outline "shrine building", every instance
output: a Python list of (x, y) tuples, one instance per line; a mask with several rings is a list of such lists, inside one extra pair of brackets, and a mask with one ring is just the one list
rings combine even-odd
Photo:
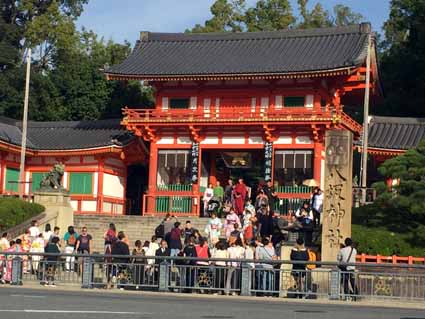
[[(140, 39), (127, 60), (104, 71), (108, 79), (121, 81), (136, 80), (153, 87), (155, 94), (155, 108), (146, 108), (142, 105), (123, 106), (123, 119), (87, 122), (30, 122), (29, 128), (26, 176), (25, 192), (29, 196), (37, 178), (57, 161), (64, 162), (66, 170), (64, 185), (69, 188), (75, 211), (79, 213), (95, 213), (162, 215), (169, 212), (181, 216), (199, 216), (202, 206), (202, 193), (209, 183), (215, 185), (218, 180), (224, 187), (229, 178), (236, 179), (242, 176), (254, 195), (257, 185), (271, 178), (280, 197), (276, 209), (285, 214), (310, 196), (311, 188), (303, 185), (305, 179), (315, 179), (319, 185), (324, 186), (324, 136), (327, 130), (350, 130), (357, 140), (363, 127), (345, 112), (346, 107), (362, 109), (364, 98), (368, 44), (371, 38), (370, 92), (372, 100), (381, 94), (374, 36), (368, 23), (345, 27), (246, 33), (177, 34), (141, 32)], [(19, 165), (20, 124), (0, 120), (1, 181), (0, 193), (17, 191), (18, 184), (8, 183), (16, 179), (16, 169)]]

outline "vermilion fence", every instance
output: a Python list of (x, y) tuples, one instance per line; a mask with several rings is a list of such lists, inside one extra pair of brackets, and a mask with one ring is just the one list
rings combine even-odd
[(417, 264), (425, 264), (425, 257), (416, 257), (410, 256), (404, 257), (393, 255), (393, 256), (371, 255), (363, 254), (359, 254), (356, 258), (357, 262), (368, 263), (382, 263), (403, 264), (410, 264), (408, 265)]

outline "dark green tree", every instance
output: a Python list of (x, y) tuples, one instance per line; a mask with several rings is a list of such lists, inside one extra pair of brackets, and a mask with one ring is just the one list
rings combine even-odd
[(404, 154), (388, 160), (383, 163), (379, 168), (380, 173), (387, 179), (397, 179), (400, 184), (390, 189), (385, 182), (379, 182), (374, 185), (379, 194), (375, 202), (366, 209), (367, 216), (363, 216), (365, 220), (369, 220), (369, 225), (385, 227), (390, 230), (402, 233), (409, 234), (411, 243), (417, 246), (425, 247), (425, 139), (416, 148), (409, 150)]
[(243, 19), (243, 15), (245, 4), (245, 0), (216, 0), (210, 9), (211, 13), (213, 17), (205, 22), (203, 26), (199, 24), (195, 25), (195, 27), (190, 30), (185, 30), (188, 32), (200, 33), (203, 32), (223, 32), (230, 31), (234, 32), (243, 30), (242, 23)]
[(381, 57), (382, 84), (384, 84), (385, 98), (384, 102), (377, 107), (376, 112), (384, 115), (425, 117), (425, 7), (425, 1), (407, 0), (391, 0), (390, 18), (384, 23), (385, 38), (381, 46), (383, 50)]
[(245, 12), (244, 21), (245, 22), (247, 31), (268, 31), (286, 29), (294, 24), (296, 19), (293, 14), (291, 6), (288, 0), (261, 0), (256, 3), (255, 7), (249, 9)]

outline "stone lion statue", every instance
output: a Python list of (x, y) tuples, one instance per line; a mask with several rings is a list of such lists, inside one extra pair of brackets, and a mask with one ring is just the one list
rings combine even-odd
[(65, 190), (62, 184), (62, 178), (64, 174), (64, 170), (65, 168), (63, 164), (62, 163), (58, 163), (53, 166), (53, 167), (51, 171), (45, 175), (40, 183), (40, 190), (45, 191), (61, 191)]

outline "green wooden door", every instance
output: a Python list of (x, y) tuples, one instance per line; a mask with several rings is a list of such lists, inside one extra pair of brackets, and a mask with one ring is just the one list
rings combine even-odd
[(33, 192), (37, 191), (40, 187), (40, 184), (44, 176), (47, 175), (47, 172), (33, 172), (31, 178), (32, 182), (31, 187), (32, 192)]
[(19, 191), (19, 182), (18, 184), (19, 178), (19, 171), (18, 169), (10, 168), (6, 168), (6, 180), (5, 187), (6, 191), (17, 192)]
[(93, 182), (93, 174), (91, 173), (71, 173), (70, 176), (69, 190), (71, 194), (92, 194), (93, 190), (92, 188)]

